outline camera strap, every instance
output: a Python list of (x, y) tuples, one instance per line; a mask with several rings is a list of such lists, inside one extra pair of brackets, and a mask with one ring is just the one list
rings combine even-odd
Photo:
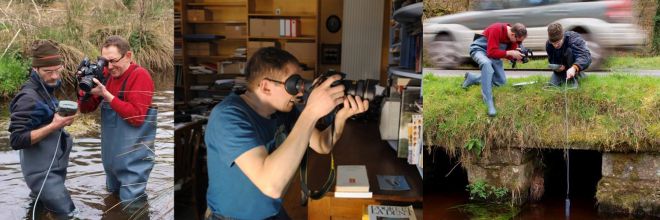
[[(306, 207), (309, 198), (316, 200), (323, 198), (325, 194), (329, 191), (333, 184), (335, 180), (336, 176), (336, 171), (334, 161), (334, 156), (332, 152), (330, 154), (330, 160), (331, 158), (330, 167), (330, 171), (328, 177), (323, 185), (319, 190), (311, 191), (307, 184), (307, 166), (308, 160), (309, 146), (304, 154), (299, 169), (300, 181), (302, 193), (301, 196), (301, 205)], [(334, 144), (334, 133), (335, 135), (334, 119), (331, 125), (331, 144), (335, 145)]]
[(330, 171), (326, 180), (322, 187), (318, 190), (311, 191), (307, 184), (307, 170), (308, 156), (309, 150), (306, 150), (300, 165), (299, 172), (301, 183), (301, 188), (302, 192), (301, 199), (301, 205), (306, 207), (309, 198), (316, 200), (323, 198), (325, 194), (329, 191), (333, 184), (335, 179), (336, 173), (334, 162), (334, 157), (332, 153), (330, 153), (331, 160), (330, 167)]

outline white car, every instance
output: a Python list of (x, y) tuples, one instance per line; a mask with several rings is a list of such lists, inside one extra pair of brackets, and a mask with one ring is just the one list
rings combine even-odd
[(431, 63), (441, 68), (453, 68), (464, 62), (470, 61), (469, 52), (469, 47), (473, 40), (475, 33), (482, 33), (483, 29), (493, 23), (500, 22), (511, 23), (521, 23), (527, 26), (528, 35), (523, 45), (534, 52), (534, 55), (546, 56), (545, 46), (547, 39), (547, 25), (558, 21), (563, 26), (565, 31), (574, 31), (580, 33), (586, 41), (592, 56), (592, 64), (590, 68), (597, 68), (609, 50), (634, 49), (638, 48), (645, 44), (645, 34), (638, 26), (633, 23), (632, 8), (632, 2), (628, 0), (582, 2), (574, 1), (540, 0), (502, 0), (500, 1), (482, 1), (477, 6), (479, 10), (431, 18), (424, 21), (423, 32), (423, 43)]

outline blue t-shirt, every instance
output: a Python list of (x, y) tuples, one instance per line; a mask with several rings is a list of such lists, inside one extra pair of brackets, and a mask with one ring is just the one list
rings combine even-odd
[(274, 199), (267, 196), (260, 191), (239, 168), (235, 163), (235, 159), (247, 151), (259, 146), (265, 146), (270, 155), (286, 137), (300, 112), (295, 109), (289, 113), (275, 113), (269, 118), (262, 117), (249, 106), (238, 95), (232, 94), (212, 109), (205, 134), (205, 139), (207, 150), (209, 185), (207, 193), (207, 204), (214, 213), (224, 216), (242, 219), (262, 219), (276, 215), (280, 212), (282, 199)]

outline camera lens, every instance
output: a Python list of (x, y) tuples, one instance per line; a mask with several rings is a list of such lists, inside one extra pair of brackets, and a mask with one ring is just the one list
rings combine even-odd
[(82, 90), (86, 92), (90, 92), (96, 85), (92, 80), (93, 76), (86, 76), (82, 78), (79, 84), (79, 86)]
[(358, 96), (362, 98), (364, 98), (364, 81), (362, 80), (358, 80), (355, 85), (356, 89), (355, 87), (356, 92), (356, 96)]
[(375, 87), (376, 81), (374, 80), (361, 80), (355, 81), (349, 80), (345, 80), (343, 83), (345, 86), (346, 95), (349, 95), (361, 97), (363, 99), (373, 100), (375, 92)]
[(373, 80), (367, 79), (365, 82), (364, 95), (362, 96), (364, 99), (371, 100), (373, 101), (376, 96), (376, 85), (378, 81), (377, 80)]

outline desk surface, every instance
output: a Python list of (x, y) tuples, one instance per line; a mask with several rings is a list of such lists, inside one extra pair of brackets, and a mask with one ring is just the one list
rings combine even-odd
[[(406, 202), (422, 202), (423, 198), (423, 186), (422, 179), (417, 171), (416, 166), (408, 164), (406, 159), (396, 157), (396, 153), (386, 142), (381, 140), (378, 128), (378, 122), (349, 121), (346, 126), (342, 136), (333, 150), (336, 165), (365, 165), (367, 169), (367, 174), (369, 179), (370, 189), (373, 193), (373, 200), (382, 200)], [(329, 166), (330, 156), (310, 152), (308, 171), (308, 181), (311, 189), (318, 189), (326, 179), (329, 171)], [(388, 191), (380, 190), (376, 175), (403, 175), (412, 189), (405, 191)], [(331, 190), (334, 191), (334, 184)]]

